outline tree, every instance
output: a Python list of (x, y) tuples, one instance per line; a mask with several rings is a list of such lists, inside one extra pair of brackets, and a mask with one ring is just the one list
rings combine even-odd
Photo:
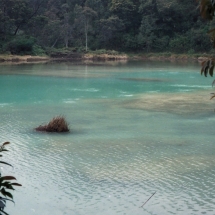
[(107, 47), (108, 47), (109, 42), (112, 40), (117, 33), (124, 29), (124, 24), (123, 26), (122, 20), (119, 19), (118, 16), (113, 15), (106, 19), (100, 19), (98, 23), (99, 27), (99, 41)]
[(71, 34), (72, 28), (69, 22), (69, 16), (70, 18), (69, 9), (69, 5), (67, 4), (63, 4), (61, 7), (63, 18), (63, 24), (61, 30), (64, 40), (65, 43), (65, 47), (68, 48), (69, 40), (71, 38)]
[(111, 0), (110, 7), (110, 11), (113, 15), (118, 17), (123, 26), (123, 28), (115, 38), (113, 38), (112, 43), (114, 44), (114, 48), (116, 48), (119, 50), (126, 50), (128, 51), (133, 50), (131, 51), (137, 50), (137, 40), (136, 38), (139, 31), (139, 27), (141, 23), (141, 13), (139, 13), (140, 1), (138, 0)]
[(126, 30), (133, 29), (134, 26), (139, 25), (139, 22), (137, 22), (137, 16), (139, 19), (138, 6), (139, 8), (139, 3), (136, 2), (138, 1), (132, 0), (112, 0), (111, 3), (110, 11), (115, 15), (119, 17), (119, 19), (121, 19), (124, 25)]
[(21, 27), (27, 24), (32, 18), (36, 16), (40, 8), (42, 7), (45, 0), (37, 0), (33, 2), (28, 0), (0, 0), (0, 4), (1, 6), (0, 10), (1, 18), (1, 23), (3, 31), (4, 34), (8, 34), (17, 35), (17, 34)]
[(4, 1), (6, 0), (1, 0), (0, 5), (2, 5), (2, 14), (3, 28), (4, 34), (11, 34), (16, 35), (21, 25), (22, 25), (28, 21), (27, 17), (31, 14), (30, 13), (27, 2), (26, 0), (10, 0)]
[(69, 4), (63, 2), (66, 2), (62, 0), (49, 0), (43, 14), (43, 18), (44, 16), (46, 21), (44, 26), (41, 26), (41, 34), (39, 38), (40, 43), (45, 47), (55, 47), (55, 46), (68, 48), (72, 35), (71, 12), (72, 14)]
[[(84, 32), (85, 40), (85, 51), (88, 51), (88, 34), (91, 29), (91, 25), (90, 24), (93, 18), (95, 18), (97, 16), (97, 12), (93, 10), (93, 9), (86, 6), (83, 7), (76, 5), (74, 10), (75, 12), (75, 25), (76, 31), (79, 27), (80, 31), (80, 32)], [(81, 26), (81, 30), (80, 28)]]
[(155, 37), (156, 25), (156, 18), (150, 15), (145, 15), (147, 16), (144, 16), (141, 23), (140, 30), (138, 37), (138, 41), (141, 47), (147, 51), (147, 52), (151, 51), (155, 43), (156, 35)]
[[(20, 49), (16, 54), (35, 54), (41, 47), (45, 50), (50, 47), (60, 48), (65, 47), (74, 47), (74, 50), (79, 50), (98, 49), (103, 49), (105, 48), (126, 51), (162, 52), (169, 51), (178, 53), (191, 51), (196, 52), (204, 52), (210, 50), (209, 39), (203, 35), (208, 31), (209, 25), (204, 22), (200, 17), (193, 0), (0, 0), (0, 51), (14, 53), (12, 46), (16, 46), (16, 42), (23, 46), (23, 42), (29, 42), (29, 38), (33, 38), (34, 42), (32, 48), (24, 52)], [(209, 19), (213, 19), (213, 13), (208, 13), (204, 11), (207, 4), (213, 12), (213, 1), (207, 0), (199, 0), (203, 16)]]

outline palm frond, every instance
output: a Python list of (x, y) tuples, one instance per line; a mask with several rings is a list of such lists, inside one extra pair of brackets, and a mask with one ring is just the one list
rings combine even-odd
[(208, 72), (211, 77), (213, 76), (214, 68), (215, 63), (213, 59), (208, 59), (210, 60), (203, 61), (202, 63), (201, 76), (203, 73), (206, 78), (208, 74)]
[(214, 15), (215, 9), (215, 5), (213, 0), (201, 0), (200, 3), (200, 10), (201, 16), (205, 19), (212, 20)]

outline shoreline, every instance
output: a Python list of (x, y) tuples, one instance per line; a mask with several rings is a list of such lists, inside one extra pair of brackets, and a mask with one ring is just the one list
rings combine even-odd
[(46, 56), (39, 56), (23, 55), (24, 56), (18, 55), (0, 55), (0, 62), (18, 62), (22, 61), (26, 62), (24, 61), (28, 62), (41, 61), (46, 61), (50, 59), (50, 57)]
[(53, 57), (45, 56), (41, 56), (23, 55), (25, 56), (17, 55), (0, 55), (0, 63), (37, 63), (41, 62), (62, 61), (121, 61), (136, 60), (140, 60), (147, 61), (145, 60), (154, 61), (197, 61), (201, 62), (207, 59), (212, 57), (212, 55), (206, 54), (193, 55), (183, 54), (165, 54), (161, 53), (141, 54), (131, 54), (133, 55), (123, 54), (114, 55), (106, 54), (93, 54), (90, 53), (81, 55), (80, 54), (71, 56), (57, 56)]

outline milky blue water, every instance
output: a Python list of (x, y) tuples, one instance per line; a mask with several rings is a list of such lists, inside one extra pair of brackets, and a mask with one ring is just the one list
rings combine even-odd
[[(12, 203), (7, 203), (6, 211), (11, 214), (75, 215), (104, 215), (181, 214), (215, 214), (215, 208), (215, 158), (214, 127), (215, 123), (214, 102), (210, 97), (212, 79), (200, 76), (200, 66), (196, 63), (134, 62), (93, 63), (83, 64), (66, 62), (62, 63), (30, 64), (14, 65), (4, 64), (0, 65), (0, 119), (1, 142), (10, 141), (9, 150), (2, 159), (13, 164), (14, 168), (2, 166), (2, 174), (15, 175), (19, 183), (24, 184), (14, 192), (15, 207)], [(58, 115), (65, 116), (70, 126), (71, 132), (67, 134), (55, 134), (39, 133), (33, 130), (39, 125), (47, 123), (51, 118)], [(155, 192), (157, 193), (142, 207), (143, 203)], [(174, 98), (181, 98), (180, 104)]]

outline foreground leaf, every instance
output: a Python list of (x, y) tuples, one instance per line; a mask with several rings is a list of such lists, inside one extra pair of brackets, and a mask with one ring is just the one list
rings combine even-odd
[(2, 161), (0, 161), (0, 163), (11, 166), (12, 168), (13, 166), (12, 165), (6, 162)]
[(215, 93), (210, 93), (214, 95), (212, 96), (211, 96), (210, 100), (214, 98), (215, 97)]
[(0, 178), (0, 183), (2, 183), (2, 181), (7, 180), (16, 180), (16, 178), (12, 176), (4, 176)]
[(205, 19), (212, 20), (213, 18), (215, 9), (213, 1), (209, 0), (201, 0), (200, 3), (200, 10), (201, 16)]
[(18, 186), (22, 186), (22, 184), (16, 183), (11, 183), (11, 185)]
[(201, 75), (204, 74), (206, 78), (208, 74), (208, 72), (211, 77), (213, 76), (214, 66), (215, 65), (214, 60), (210, 59), (209, 60), (203, 61), (202, 64)]
[(7, 192), (3, 187), (0, 191), (3, 195), (7, 197), (7, 196), (11, 198), (12, 199), (13, 199), (13, 195), (9, 192)]
[(2, 213), (6, 215), (10, 215), (4, 211), (0, 211), (0, 214), (2, 214)]

